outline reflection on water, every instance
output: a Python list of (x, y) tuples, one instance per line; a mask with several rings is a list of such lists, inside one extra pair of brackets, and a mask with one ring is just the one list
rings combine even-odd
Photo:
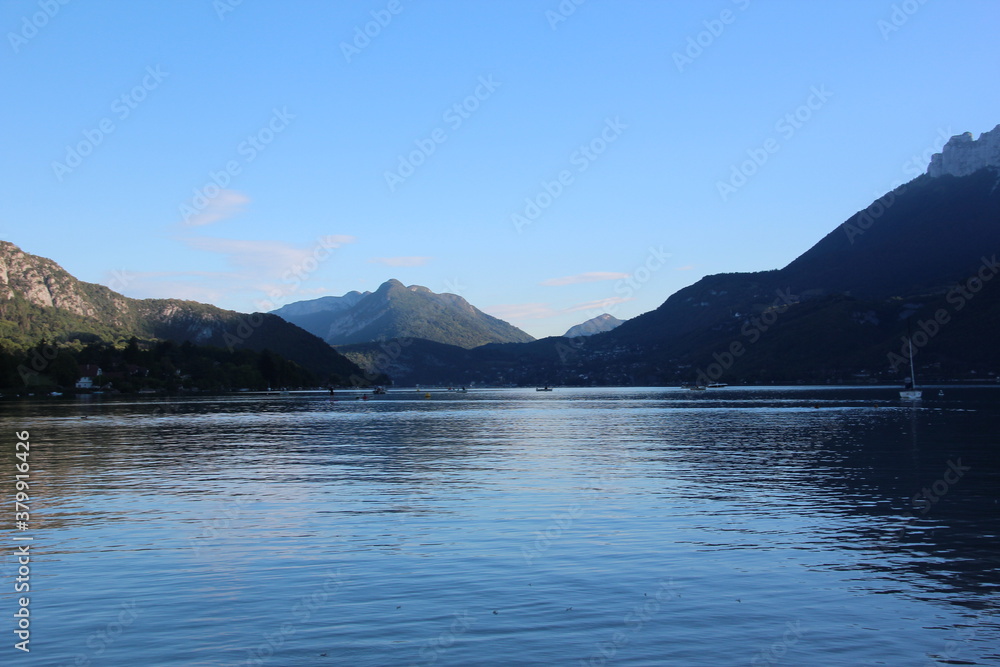
[[(400, 392), (366, 401), (310, 395), (158, 400), (56, 401), (0, 404), (6, 470), (14, 470), (13, 431), (29, 429), (32, 435), (32, 653), (13, 657), (25, 664), (51, 665), (724, 664), (914, 665), (991, 663), (1000, 660), (997, 602), (1000, 519), (1000, 478), (996, 434), (1000, 388), (949, 389), (946, 398), (902, 406), (889, 388), (725, 389), (701, 393), (659, 389), (499, 390), (464, 394)], [(5, 586), (4, 609), (14, 610), (13, 586)], [(3, 573), (12, 578), (18, 567), (8, 554)], [(2, 490), (12, 496), (12, 475), (4, 474)]]

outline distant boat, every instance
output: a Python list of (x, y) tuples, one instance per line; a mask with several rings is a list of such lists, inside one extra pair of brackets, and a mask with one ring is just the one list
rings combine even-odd
[(707, 387), (702, 385), (685, 385), (684, 388), (691, 391), (703, 391), (707, 389)]
[(724, 383), (711, 383), (707, 385), (707, 388), (723, 388), (728, 386), (728, 384)]
[(906, 400), (917, 401), (922, 399), (922, 392), (916, 388), (914, 367), (913, 362), (913, 352), (911, 339), (908, 339), (910, 366), (910, 381), (909, 383), (910, 389), (901, 391), (899, 392), (901, 400)]
[(376, 386), (373, 391), (372, 393), (375, 395), (385, 395), (387, 392), (384, 386)]
[(545, 387), (541, 388), (536, 388), (536, 391), (541, 392), (549, 392), (553, 390), (552, 388), (546, 385)]

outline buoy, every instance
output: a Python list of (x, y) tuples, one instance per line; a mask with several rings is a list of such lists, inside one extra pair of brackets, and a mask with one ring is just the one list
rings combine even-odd
[(425, 399), (429, 399), (431, 398), (431, 394), (429, 393), (425, 393), (424, 396)]

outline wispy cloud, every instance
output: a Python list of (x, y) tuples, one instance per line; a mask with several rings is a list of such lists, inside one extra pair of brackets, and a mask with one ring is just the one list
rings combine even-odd
[(329, 287), (315, 287), (313, 288), (301, 288), (297, 290), (297, 293), (303, 295), (330, 295), (334, 293), (334, 289)]
[(590, 301), (578, 304), (562, 310), (561, 312), (565, 313), (576, 312), (584, 310), (607, 310), (619, 304), (634, 300), (634, 297), (613, 297), (609, 298)]
[(280, 241), (230, 239), (211, 237), (185, 237), (177, 240), (190, 248), (223, 256), (231, 271), (135, 271), (125, 268), (107, 273), (106, 285), (133, 298), (180, 298), (210, 303), (240, 311), (269, 310), (302, 296), (328, 293), (327, 289), (308, 283), (322, 263), (335, 256), (331, 254), (334, 249), (357, 240), (353, 236), (329, 235), (315, 240), (311, 245), (298, 246)]
[(104, 283), (113, 290), (135, 298), (154, 298), (192, 300), (211, 303), (217, 303), (233, 292), (233, 287), (245, 279), (243, 275), (235, 273), (200, 271), (150, 271), (146, 272), (124, 270), (105, 273)]
[(428, 256), (402, 256), (400, 257), (381, 257), (371, 258), (368, 262), (381, 264), (392, 267), (411, 267), (422, 266), (428, 263), (433, 258)]
[(614, 272), (588, 272), (580, 274), (545, 280), (539, 284), (546, 286), (559, 286), (625, 279), (631, 274)]
[(601, 311), (608, 310), (621, 303), (635, 299), (631, 297), (610, 297), (610, 298), (594, 300), (580, 303), (563, 308), (556, 308), (547, 303), (535, 302), (516, 304), (500, 304), (483, 309), (489, 314), (504, 320), (535, 320), (551, 318), (566, 314), (582, 311), (593, 311), (597, 314)]
[(541, 303), (524, 303), (522, 304), (498, 304), (484, 309), (485, 312), (495, 317), (505, 320), (520, 320), (543, 319), (557, 315), (558, 311), (552, 308), (549, 304)]
[(202, 207), (195, 206), (196, 202), (191, 202), (192, 208), (199, 209), (199, 212), (187, 219), (182, 225), (192, 227), (205, 226), (231, 217), (241, 212), (246, 204), (251, 200), (244, 194), (234, 190), (223, 189), (214, 197), (207, 200), (207, 204)]
[(355, 237), (343, 235), (333, 235), (324, 237), (311, 246), (295, 246), (281, 241), (265, 240), (246, 240), (211, 237), (190, 237), (181, 239), (183, 243), (194, 249), (225, 255), (229, 263), (236, 268), (251, 271), (253, 276), (270, 278), (281, 277), (313, 258), (319, 250), (330, 250), (355, 241)]

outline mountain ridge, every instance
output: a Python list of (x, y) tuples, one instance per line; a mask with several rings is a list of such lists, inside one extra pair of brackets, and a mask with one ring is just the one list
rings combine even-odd
[[(339, 297), (330, 297), (294, 303), (272, 312), (313, 333), (333, 346), (361, 344), (400, 338), (418, 338), (469, 349), (490, 343), (529, 342), (534, 338), (506, 322), (482, 312), (460, 296), (449, 293), (436, 293), (421, 285), (407, 286), (395, 279), (389, 279), (372, 292), (355, 292)], [(359, 297), (344, 301), (350, 294), (359, 294)]]
[(426, 364), (408, 349), (394, 361), (404, 382), (600, 385), (658, 385), (713, 381), (760, 383), (899, 382), (907, 370), (898, 360), (906, 355), (908, 331), (912, 331), (918, 377), (939, 380), (1000, 377), (1000, 348), (989, 344), (1000, 327), (1000, 264), (1000, 171), (992, 163), (965, 176), (920, 176), (855, 213), (782, 268), (756, 272), (713, 274), (673, 293), (657, 308), (627, 321), (616, 329), (584, 338), (549, 338), (529, 343), (488, 346), (454, 354), (456, 365), (447, 367), (448, 350), (434, 348), (435, 364)]
[(316, 337), (276, 316), (262, 313), (244, 314), (193, 301), (174, 299), (132, 299), (101, 285), (80, 281), (53, 260), (28, 253), (9, 241), (0, 241), (0, 338), (8, 345), (24, 349), (40, 342), (111, 341), (135, 337), (154, 340), (169, 340), (236, 349), (269, 350), (323, 377), (359, 375), (360, 369)]

